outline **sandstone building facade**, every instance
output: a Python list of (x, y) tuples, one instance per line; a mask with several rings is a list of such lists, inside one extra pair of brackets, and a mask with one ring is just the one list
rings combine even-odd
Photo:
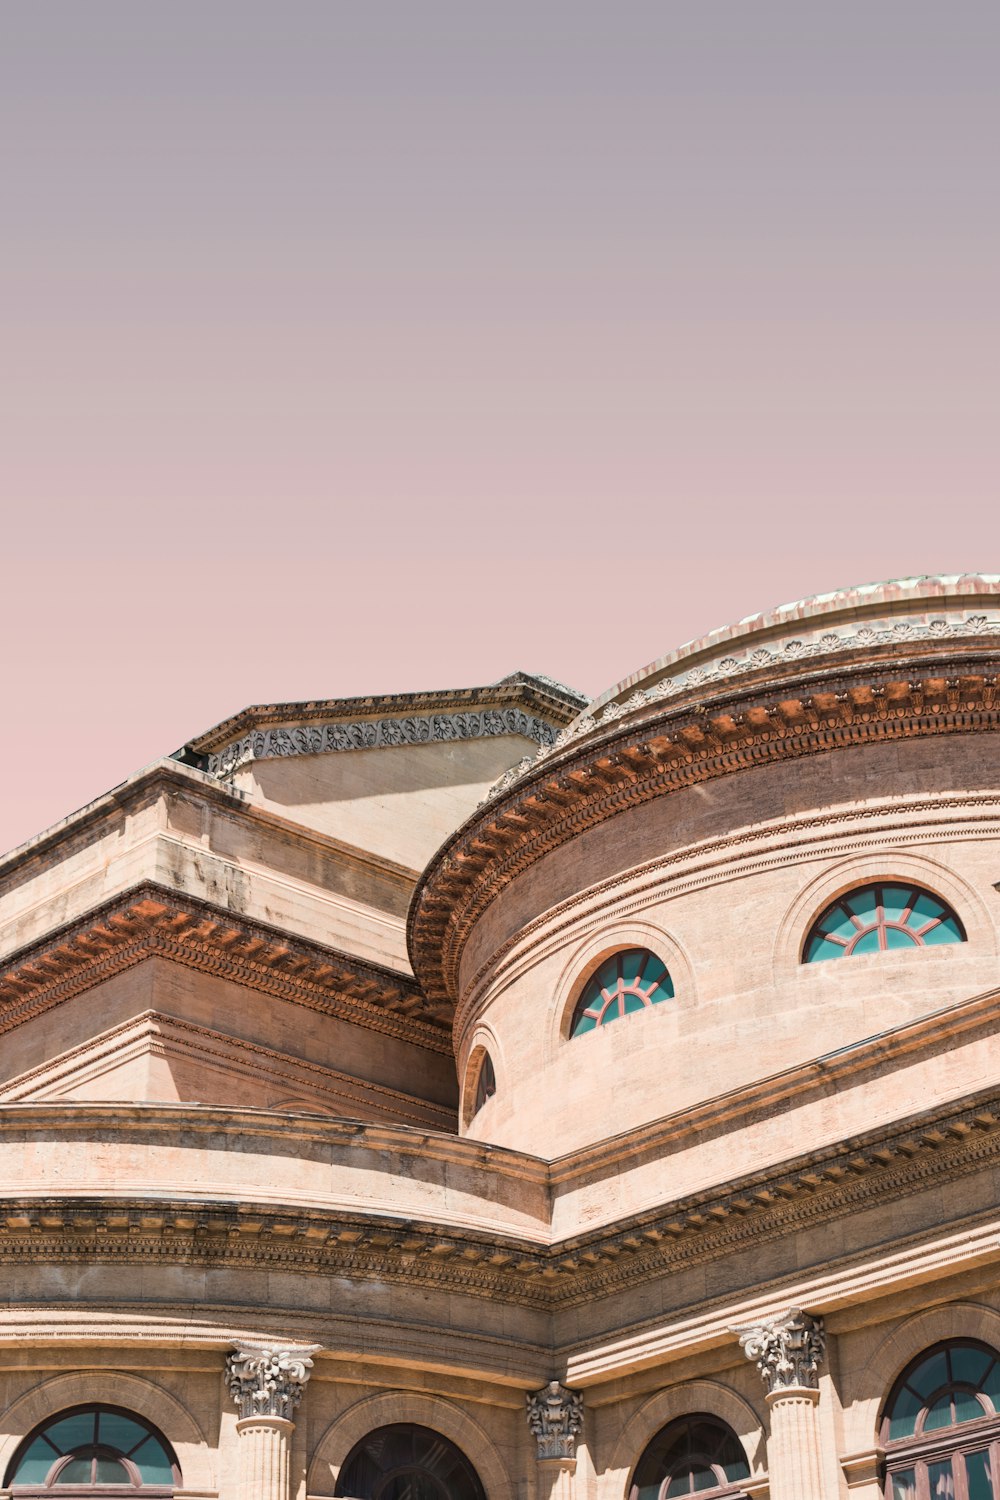
[(201, 1500), (712, 1500), (1000, 1500), (1000, 998), (1000, 578), (971, 576), (909, 580), (814, 598), (744, 621), (666, 656), (589, 703), (547, 679), (517, 675), (485, 689), (250, 708), (0, 861), (0, 1149), (3, 1153), (0, 1496)]

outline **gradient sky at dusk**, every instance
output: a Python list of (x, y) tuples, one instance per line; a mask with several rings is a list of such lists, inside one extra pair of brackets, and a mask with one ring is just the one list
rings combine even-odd
[(915, 0), (649, 0), (363, 0), (0, 1), (0, 493), (4, 497), (0, 848), (9, 848), (246, 703), (489, 682), (520, 666), (594, 692), (693, 635), (791, 598), (888, 575), (1000, 570), (1000, 91), (1000, 6)]

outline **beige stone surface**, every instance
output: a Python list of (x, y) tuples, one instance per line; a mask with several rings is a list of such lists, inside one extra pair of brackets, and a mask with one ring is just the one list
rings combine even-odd
[[(908, 1362), (945, 1339), (972, 1338), (1000, 1351), (1000, 932), (1000, 740), (1000, 580), (904, 584), (796, 606), (667, 656), (581, 713), (546, 685), (250, 710), (138, 776), (0, 864), (0, 1494), (20, 1443), (48, 1418), (93, 1401), (126, 1408), (159, 1427), (177, 1455), (179, 1500), (331, 1500), (352, 1447), (382, 1425), (417, 1423), (456, 1445), (475, 1468), (487, 1500), (626, 1500), (638, 1458), (667, 1423), (703, 1413), (730, 1427), (750, 1471), (731, 1494), (785, 1500), (875, 1500), (884, 1493), (880, 1413)], [(963, 944), (802, 965), (802, 942), (818, 912), (851, 886), (884, 879), (925, 885), (956, 909), (967, 933)], [(675, 999), (573, 1040), (568, 1025), (583, 982), (602, 957), (624, 946), (649, 946), (670, 965)], [(787, 1319), (801, 1308), (826, 1330), (815, 1385), (771, 1393), (740, 1346), (741, 1330)], [(314, 1360), (291, 1414), (241, 1417), (224, 1384), (227, 1355), (248, 1344)], [(524, 1399), (555, 1378), (584, 1396), (583, 1425), (564, 1458), (539, 1462)], [(454, 740), (455, 715), (527, 709), (561, 739), (541, 758), (532, 738), (469, 720)], [(323, 748), (349, 724), (384, 737), (367, 748)], [(475, 1082), (488, 1051), (497, 1093), (475, 1110)]]

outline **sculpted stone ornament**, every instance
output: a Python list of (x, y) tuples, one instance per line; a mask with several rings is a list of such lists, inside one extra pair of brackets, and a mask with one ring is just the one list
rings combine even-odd
[(205, 768), (210, 775), (222, 779), (231, 775), (252, 760), (290, 757), (442, 741), (453, 741), (516, 735), (532, 740), (544, 749), (551, 746), (557, 734), (554, 727), (541, 718), (513, 707), (395, 718), (382, 718), (352, 722), (338, 721), (326, 724), (303, 724), (255, 730), (207, 756)]
[(270, 1416), (290, 1420), (301, 1399), (313, 1365), (311, 1350), (289, 1350), (259, 1346), (240, 1345), (227, 1357), (226, 1384), (242, 1419), (258, 1416)]
[(552, 1380), (541, 1390), (526, 1396), (527, 1422), (537, 1444), (537, 1456), (539, 1460), (556, 1459), (567, 1460), (575, 1458), (576, 1438), (581, 1429), (583, 1421), (583, 1394), (568, 1389), (557, 1380)]
[(740, 1334), (740, 1343), (749, 1359), (754, 1360), (770, 1395), (789, 1389), (818, 1389), (818, 1369), (825, 1354), (825, 1336), (822, 1321), (798, 1309), (793, 1309), (783, 1318), (743, 1330)]

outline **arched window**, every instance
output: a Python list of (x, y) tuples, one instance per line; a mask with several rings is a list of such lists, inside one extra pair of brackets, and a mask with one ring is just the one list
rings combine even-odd
[(126, 1495), (140, 1491), (144, 1496), (170, 1496), (181, 1478), (176, 1459), (164, 1437), (141, 1418), (111, 1406), (93, 1405), (72, 1409), (54, 1416), (27, 1437), (14, 1456), (5, 1482), (20, 1496), (45, 1495), (54, 1490), (61, 1500), (73, 1500), (74, 1496)]
[(484, 1052), (478, 1069), (472, 1114), (477, 1114), (489, 1099), (496, 1094), (496, 1079), (494, 1067), (489, 1052)]
[(860, 887), (840, 897), (825, 910), (810, 930), (803, 951), (803, 963), (809, 963), (859, 954), (905, 949), (966, 941), (966, 935), (957, 915), (940, 899), (922, 888), (904, 883), (879, 883)]
[(574, 1012), (569, 1035), (574, 1037), (626, 1015), (646, 1008), (673, 997), (674, 987), (666, 966), (658, 957), (646, 949), (634, 948), (619, 951), (604, 961), (588, 980)]
[(743, 1497), (741, 1482), (751, 1477), (743, 1446), (730, 1428), (713, 1416), (697, 1414), (675, 1420), (659, 1432), (646, 1448), (636, 1467), (628, 1500), (671, 1500), (676, 1497), (698, 1494), (707, 1497)]
[(924, 1352), (899, 1378), (888, 1400), (881, 1425), (881, 1440), (886, 1452), (885, 1496), (890, 1500), (998, 1500), (1000, 1489), (1000, 1364), (992, 1348), (974, 1341), (956, 1341)]
[(483, 1488), (472, 1465), (460, 1450), (438, 1433), (419, 1425), (393, 1424), (374, 1430), (352, 1449), (340, 1470), (336, 1487), (336, 1496), (350, 1496), (357, 1500), (486, 1500)]

